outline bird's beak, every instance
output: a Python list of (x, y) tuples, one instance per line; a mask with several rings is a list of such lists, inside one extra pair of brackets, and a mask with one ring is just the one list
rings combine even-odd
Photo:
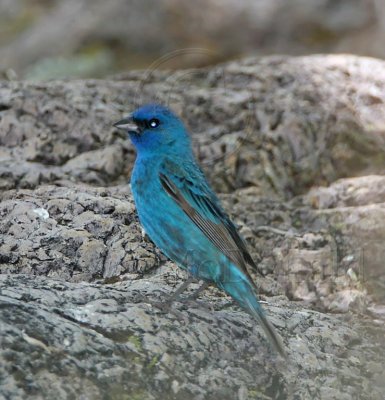
[(121, 129), (129, 132), (140, 133), (139, 127), (138, 126), (133, 120), (131, 117), (127, 117), (113, 124), (113, 126), (119, 129)]

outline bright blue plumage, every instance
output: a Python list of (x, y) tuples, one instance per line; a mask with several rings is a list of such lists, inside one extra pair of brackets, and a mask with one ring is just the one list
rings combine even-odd
[(171, 259), (198, 279), (213, 283), (230, 295), (243, 308), (258, 319), (275, 348), (283, 355), (285, 354), (279, 337), (267, 319), (257, 299), (256, 288), (247, 271), (246, 264), (257, 269), (235, 227), (223, 210), (218, 199), (208, 184), (192, 153), (189, 136), (182, 122), (167, 108), (159, 105), (151, 104), (140, 108), (127, 118), (114, 125), (126, 129), (137, 151), (137, 157), (131, 179), (131, 186), (139, 218), (146, 232), (156, 245)]

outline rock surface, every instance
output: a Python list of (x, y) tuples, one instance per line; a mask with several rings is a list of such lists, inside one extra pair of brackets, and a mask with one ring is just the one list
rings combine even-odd
[[(384, 103), (385, 62), (346, 56), (315, 56), (302, 58), (249, 59), (207, 69), (170, 73), (155, 71), (150, 77), (136, 72), (108, 81), (75, 81), (38, 84), (19, 82), (0, 83), (0, 290), (0, 398), (158, 399), (258, 399), (263, 398), (382, 399), (384, 390), (385, 276), (383, 267), (385, 230), (385, 155)], [(211, 287), (197, 303), (175, 303), (170, 313), (161, 312), (153, 303), (165, 298), (184, 278), (178, 268), (161, 255), (141, 232), (127, 181), (134, 157), (130, 144), (110, 125), (140, 102), (162, 98), (183, 116), (192, 131), (197, 153), (208, 176), (249, 245), (252, 255), (267, 276), (255, 277), (269, 317), (280, 332), (290, 357), (285, 363), (272, 353), (258, 326), (219, 291)]]
[(181, 114), (192, 132), (197, 153), (217, 190), (222, 192), (252, 185), (261, 189), (261, 193), (289, 198), (294, 194), (304, 193), (313, 185), (325, 185), (343, 177), (372, 174), (382, 174), (385, 160), (385, 95), (382, 89), (385, 78), (384, 62), (351, 56), (313, 56), (296, 58), (273, 57), (261, 59), (249, 59), (208, 69), (171, 72), (154, 71), (150, 74), (140, 72), (127, 74), (114, 81), (96, 81), (51, 82), (44, 84), (3, 82), (1, 87), (0, 156), (0, 189), (34, 188), (41, 184), (65, 180), (103, 186), (108, 186), (128, 181), (126, 174), (133, 162), (132, 147), (111, 124), (142, 102), (157, 101), (168, 104)]
[(76, 284), (39, 277), (20, 275), (0, 275), (1, 322), (0, 327), (1, 348), (0, 359), (1, 393), (5, 398), (20, 399), (26, 398), (133, 399), (282, 399), (293, 398), (352, 399), (381, 399), (384, 376), (383, 366), (384, 356), (376, 350), (383, 340), (381, 328), (368, 327), (369, 322), (353, 315), (331, 316), (288, 303), (286, 299), (277, 297), (269, 298), (268, 312), (283, 337), (289, 352), (289, 362), (279, 360), (271, 352), (258, 327), (254, 325), (248, 316), (229, 304), (228, 300), (214, 294), (206, 294), (203, 301), (214, 309), (209, 311), (202, 304), (186, 307), (179, 303), (174, 306), (174, 313), (165, 314), (143, 301), (143, 295), (153, 299), (155, 290), (163, 292), (163, 296), (171, 290), (159, 276), (112, 285)]

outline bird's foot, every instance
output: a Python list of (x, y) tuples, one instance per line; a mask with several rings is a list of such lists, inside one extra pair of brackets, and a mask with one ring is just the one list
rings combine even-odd
[(170, 314), (175, 316), (179, 321), (183, 321), (186, 325), (188, 322), (188, 316), (184, 313), (180, 311), (173, 308), (173, 301), (168, 300), (162, 301), (155, 301), (149, 302), (149, 304), (160, 311), (160, 312)]
[(181, 297), (181, 295), (187, 288), (189, 284), (195, 280), (195, 279), (191, 277), (186, 281), (174, 292), (165, 299), (161, 299), (166, 294), (161, 290), (154, 291), (159, 300), (152, 300), (142, 294), (138, 294), (137, 298), (138, 302), (146, 303), (164, 313), (169, 313), (175, 315), (178, 319), (186, 321), (188, 316), (172, 307), (174, 303), (180, 303), (184, 309), (202, 307), (205, 311), (212, 312), (214, 307), (196, 299), (209, 285), (209, 283), (205, 282), (194, 291), (193, 293), (186, 297)]
[[(165, 300), (153, 300), (142, 294), (139, 294), (136, 298), (137, 302), (144, 303), (148, 305), (162, 313), (174, 315), (177, 319), (186, 323), (188, 322), (188, 318), (185, 314), (180, 311), (173, 308), (173, 299), (169, 298)], [(162, 294), (165, 292), (158, 291)]]
[(210, 313), (214, 311), (214, 309), (213, 305), (200, 300), (198, 300), (189, 296), (188, 298), (176, 300), (180, 303), (187, 309), (195, 309), (202, 309), (207, 312), (211, 312)]
[(213, 310), (212, 306), (208, 305), (202, 301), (198, 301), (199, 295), (211, 284), (207, 282), (203, 282), (202, 284), (189, 295), (185, 297), (182, 297), (180, 288), (182, 288), (182, 286), (175, 292), (171, 295), (169, 300), (172, 302), (176, 302), (180, 303), (188, 308), (197, 308), (197, 306), (206, 310), (207, 311), (212, 312)]

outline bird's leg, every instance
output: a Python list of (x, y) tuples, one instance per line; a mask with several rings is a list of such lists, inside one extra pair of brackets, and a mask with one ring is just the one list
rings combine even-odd
[(167, 301), (167, 302), (171, 303), (179, 299), (181, 294), (187, 289), (189, 285), (195, 281), (195, 279), (193, 276), (189, 276), (186, 281), (181, 284), (170, 296)]
[(204, 291), (210, 284), (210, 283), (205, 281), (196, 289), (194, 291), (191, 295), (187, 296), (186, 299), (181, 298), (180, 295), (185, 292), (188, 286), (196, 280), (194, 277), (189, 277), (183, 284), (179, 286), (175, 292), (169, 297), (168, 301), (171, 302), (177, 301), (184, 302), (185, 300), (190, 301), (194, 301), (199, 297), (200, 293)]
[(186, 323), (188, 322), (188, 318), (181, 312), (177, 310), (173, 310), (171, 306), (174, 300), (178, 299), (180, 295), (186, 290), (190, 283), (194, 281), (194, 279), (191, 275), (187, 280), (180, 285), (175, 292), (170, 295), (166, 300), (162, 301), (155, 301), (157, 302), (147, 300), (146, 302), (150, 304), (158, 309), (163, 312), (172, 314), (180, 320), (182, 320)]
[(151, 302), (149, 303), (156, 307), (162, 311), (166, 312), (170, 311), (172, 303), (176, 300), (178, 300), (180, 296), (188, 287), (195, 279), (193, 276), (189, 276), (186, 281), (181, 284), (175, 291), (164, 300), (163, 301)]
[(192, 277), (190, 277), (181, 285), (178, 288), (166, 301), (159, 304), (162, 309), (165, 310), (171, 311), (172, 302), (176, 301), (181, 303), (188, 307), (190, 306), (195, 307), (198, 305), (199, 307), (211, 312), (213, 309), (212, 307), (202, 302), (197, 300), (198, 296), (211, 284), (208, 282), (203, 282), (198, 288), (194, 290), (192, 294), (183, 298), (181, 295), (186, 290), (188, 286), (196, 280)]
[(170, 311), (173, 302), (176, 301), (183, 303), (188, 303), (192, 302), (196, 303), (196, 300), (201, 292), (202, 292), (211, 284), (207, 282), (204, 282), (190, 295), (185, 299), (181, 298), (181, 294), (185, 292), (189, 285), (197, 280), (193, 276), (189, 276), (187, 280), (180, 285), (166, 300), (155, 303), (151, 303), (163, 311)]
[(194, 308), (194, 306), (199, 305), (199, 307), (204, 309), (207, 311), (211, 312), (215, 309), (209, 304), (205, 304), (207, 303), (198, 300), (199, 295), (206, 289), (210, 286), (209, 282), (204, 281), (197, 289), (195, 289), (193, 293), (186, 298), (182, 300), (185, 304), (189, 305), (190, 303)]

